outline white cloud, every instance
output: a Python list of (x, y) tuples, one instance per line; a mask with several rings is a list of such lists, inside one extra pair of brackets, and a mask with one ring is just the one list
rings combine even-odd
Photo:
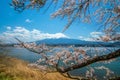
[(81, 40), (90, 41), (96, 41), (97, 37), (98, 38), (102, 35), (104, 34), (101, 32), (91, 32), (90, 35), (90, 37), (79, 36), (78, 38)]
[(95, 41), (93, 38), (80, 36), (78, 37), (80, 40), (91, 41)]
[(92, 32), (89, 34), (94, 35), (98, 35), (103, 33), (101, 32)]
[(11, 30), (11, 26), (7, 26), (6, 28), (7, 30)]
[(44, 33), (36, 29), (31, 30), (31, 31), (23, 27), (20, 27), (18, 26), (13, 29), (10, 30), (12, 31), (6, 30), (8, 31), (4, 32), (0, 35), (0, 39), (10, 42), (15, 40), (13, 39), (16, 37), (22, 40), (23, 41), (27, 42), (32, 41), (44, 39), (49, 38), (67, 38), (69, 37), (62, 33), (49, 34), (51, 33)]
[(83, 39), (85, 38), (82, 36), (77, 37), (82, 40)]
[(102, 32), (92, 32), (89, 34), (93, 37), (94, 37), (98, 38), (101, 34), (102, 36)]
[(29, 19), (26, 19), (25, 22), (29, 23), (33, 22)]

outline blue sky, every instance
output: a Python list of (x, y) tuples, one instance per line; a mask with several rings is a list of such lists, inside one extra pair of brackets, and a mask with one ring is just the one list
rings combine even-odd
[[(59, 18), (52, 19), (50, 16), (54, 11), (54, 10), (55, 9), (51, 8), (45, 13), (43, 13), (45, 9), (40, 9), (40, 11), (34, 10), (26, 10), (21, 13), (16, 12), (11, 6), (10, 8), (9, 2), (10, 4), (11, 0), (0, 0), (0, 32), (0, 37), (1, 39), (5, 38), (7, 41), (7, 37), (9, 38), (10, 36), (15, 37), (23, 36), (23, 38), (22, 40), (27, 37), (26, 41), (27, 40), (35, 40), (49, 38), (58, 38), (62, 37), (78, 39), (90, 40), (90, 38), (88, 38), (97, 34), (101, 34), (100, 32), (96, 32), (97, 28), (98, 28), (95, 23), (91, 24), (86, 24), (77, 21), (72, 24), (70, 28), (63, 33), (61, 33), (65, 26), (67, 22), (64, 18), (64, 20), (62, 20)], [(35, 39), (31, 36), (34, 36), (36, 35), (37, 35), (37, 39), (36, 37)], [(34, 32), (34, 35), (33, 34), (32, 32)], [(25, 36), (23, 35), (27, 35)], [(33, 39), (31, 39), (32, 37)], [(28, 38), (27, 36), (28, 35)], [(40, 35), (42, 36), (39, 36)]]

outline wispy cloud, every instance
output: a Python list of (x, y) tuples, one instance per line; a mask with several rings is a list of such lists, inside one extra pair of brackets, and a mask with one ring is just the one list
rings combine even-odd
[(41, 31), (36, 29), (30, 30), (27, 29), (23, 27), (19, 26), (18, 26), (13, 29), (6, 29), (8, 30), (4, 32), (0, 35), (0, 39), (1, 39), (7, 42), (11, 42), (14, 41), (12, 42), (16, 41), (13, 39), (16, 37), (26, 42), (38, 40), (49, 38), (67, 38), (69, 37), (62, 33), (57, 33), (53, 34), (41, 32)]
[(25, 21), (26, 23), (30, 23), (33, 22), (29, 19), (26, 19)]
[(7, 26), (6, 28), (7, 30), (11, 30), (11, 26)]
[(92, 32), (89, 34), (93, 37), (97, 37), (96, 38), (100, 36), (101, 34), (102, 36), (102, 32)]
[(80, 36), (79, 35), (78, 39), (88, 41), (95, 41), (93, 38)]
[(91, 32), (89, 37), (80, 36), (78, 37), (80, 40), (91, 41), (96, 41), (96, 39), (100, 37), (100, 36), (104, 34), (101, 32), (94, 31), (96, 32)]

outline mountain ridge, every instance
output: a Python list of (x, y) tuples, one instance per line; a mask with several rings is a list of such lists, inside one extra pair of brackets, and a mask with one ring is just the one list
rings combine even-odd
[[(100, 46), (98, 47), (102, 46), (106, 46), (109, 47), (114, 46), (112, 47), (116, 46), (114, 47), (118, 46), (119, 48), (120, 42), (109, 42), (95, 41), (86, 41), (77, 39), (63, 38), (52, 38), (50, 39), (46, 39), (35, 41), (37, 45), (38, 44), (43, 44), (56, 46), (59, 45), (63, 45), (64, 46), (69, 45), (82, 46)], [(116, 43), (117, 43), (117, 44), (116, 45)]]

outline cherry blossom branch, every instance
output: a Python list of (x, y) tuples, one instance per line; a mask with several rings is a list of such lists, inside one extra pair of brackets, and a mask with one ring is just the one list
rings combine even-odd
[(57, 70), (62, 73), (63, 73), (77, 69), (87, 66), (96, 62), (107, 60), (115, 58), (120, 57), (120, 49), (116, 50), (115, 52), (109, 53), (110, 54), (100, 56), (94, 57), (83, 62), (79, 64), (76, 64), (67, 68), (62, 68), (64, 69), (58, 68)]
[(41, 52), (40, 50), (38, 51), (34, 49), (28, 47), (33, 47), (29, 45), (24, 45), (26, 44), (17, 38), (15, 38), (22, 46), (32, 52), (39, 53), (37, 54), (44, 53), (46, 51), (48, 51), (48, 49), (44, 49), (41, 45), (42, 50), (41, 48)]

